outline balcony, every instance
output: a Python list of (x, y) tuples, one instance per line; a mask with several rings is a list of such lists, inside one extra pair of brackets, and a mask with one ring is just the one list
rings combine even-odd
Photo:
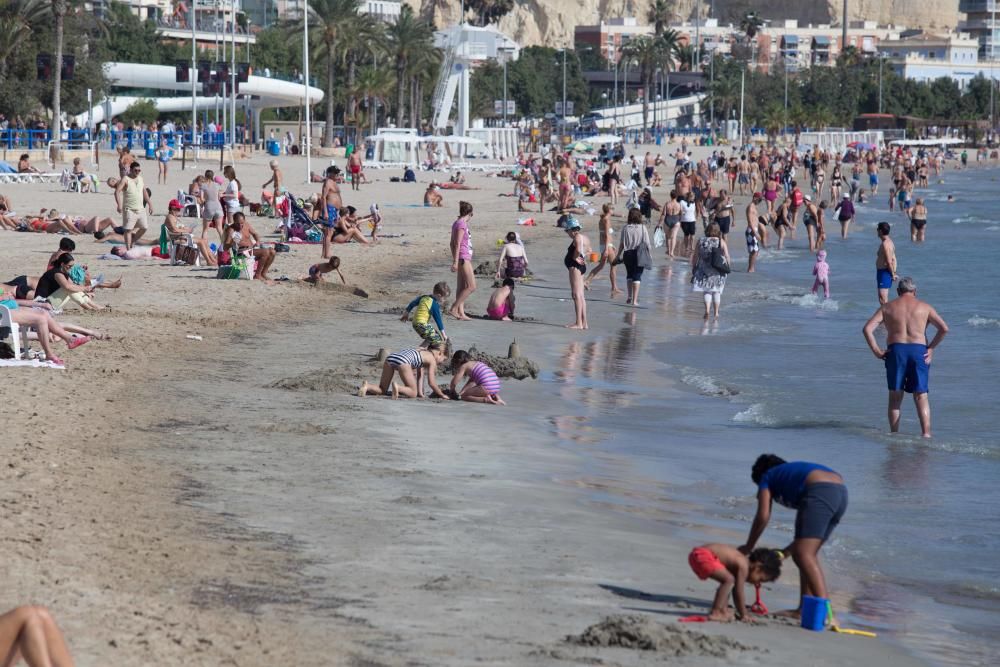
[(995, 11), (1000, 3), (995, 0), (960, 0), (959, 5), (959, 11), (965, 13), (979, 13)]

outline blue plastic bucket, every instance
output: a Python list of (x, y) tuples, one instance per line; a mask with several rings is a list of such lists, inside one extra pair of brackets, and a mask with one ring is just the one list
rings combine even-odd
[(801, 614), (801, 627), (813, 631), (824, 631), (829, 611), (829, 599), (821, 598), (805, 595), (802, 597)]

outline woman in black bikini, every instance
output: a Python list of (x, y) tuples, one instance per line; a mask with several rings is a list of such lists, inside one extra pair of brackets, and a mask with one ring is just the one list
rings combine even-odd
[(570, 216), (565, 223), (565, 231), (572, 239), (564, 259), (564, 264), (568, 271), (570, 287), (574, 303), (576, 318), (575, 323), (565, 326), (572, 329), (588, 329), (585, 296), (585, 284), (584, 277), (586, 273), (585, 255), (591, 251), (591, 245), (588, 237), (582, 234), (580, 224), (574, 217)]

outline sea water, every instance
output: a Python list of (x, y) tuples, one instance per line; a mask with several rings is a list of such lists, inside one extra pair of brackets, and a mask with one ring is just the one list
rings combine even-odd
[[(662, 263), (643, 278), (643, 308), (627, 316), (617, 332), (587, 344), (569, 343), (552, 362), (557, 370), (549, 377), (589, 411), (588, 428), (615, 434), (597, 446), (630, 458), (643, 475), (669, 484), (672, 496), (699, 507), (697, 520), (747, 532), (756, 506), (749, 467), (760, 452), (825, 463), (842, 473), (850, 489), (850, 508), (824, 553), (831, 587), (846, 586), (854, 597), (849, 609), (834, 609), (845, 621), (878, 630), (938, 664), (994, 664), (1000, 656), (1000, 492), (1000, 421), (994, 411), (1000, 367), (1000, 211), (991, 195), (999, 176), (993, 171), (947, 172), (942, 184), (914, 193), (925, 198), (929, 211), (926, 244), (912, 244), (904, 215), (888, 211), (886, 192), (862, 207), (847, 240), (841, 240), (837, 220), (826, 223), (832, 298), (811, 295), (813, 256), (808, 250), (802, 226), (784, 251), (763, 251), (756, 274), (746, 274), (741, 260), (728, 281), (719, 321), (700, 322), (701, 295), (690, 294), (688, 266), (679, 261)], [(862, 326), (877, 308), (875, 280), (876, 222), (891, 222), (901, 275), (915, 278), (919, 297), (933, 304), (951, 330), (935, 354), (929, 377), (934, 439), (922, 440), (910, 395), (904, 401), (901, 434), (887, 432), (885, 366), (871, 354), (861, 334)], [(777, 508), (763, 543), (782, 546), (791, 540), (793, 512)], [(682, 328), (680, 337), (658, 335), (667, 322)], [(577, 435), (572, 428), (555, 429), (556, 435), (573, 444)], [(743, 246), (743, 225), (735, 225), (729, 243)]]

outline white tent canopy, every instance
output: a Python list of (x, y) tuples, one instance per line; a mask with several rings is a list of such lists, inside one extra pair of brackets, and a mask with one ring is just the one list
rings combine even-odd
[(889, 143), (894, 145), (905, 146), (932, 146), (959, 145), (967, 142), (963, 139), (950, 137), (945, 138), (914, 140), (895, 140)]
[(620, 136), (609, 134), (601, 134), (580, 139), (577, 141), (591, 144), (615, 144), (619, 143), (623, 140)]

